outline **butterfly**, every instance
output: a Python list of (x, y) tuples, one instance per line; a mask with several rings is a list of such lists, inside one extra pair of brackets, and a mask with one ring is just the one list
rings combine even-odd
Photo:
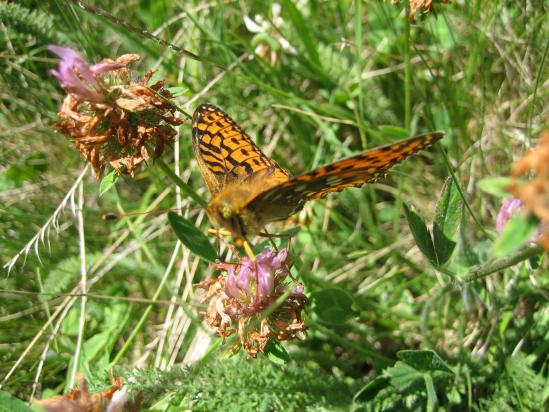
[(297, 176), (293, 176), (275, 161), (264, 154), (252, 140), (249, 135), (236, 124), (230, 116), (217, 107), (210, 104), (202, 104), (193, 113), (192, 132), (193, 150), (200, 169), (212, 197), (207, 207), (207, 214), (214, 225), (230, 232), (234, 239), (246, 240), (246, 236), (258, 234), (269, 222), (285, 220), (302, 209), (306, 201), (321, 198), (332, 192), (337, 192), (350, 187), (358, 187), (375, 180), (393, 166), (413, 154), (435, 143), (445, 135), (441, 132), (428, 133), (369, 150), (357, 155), (346, 158)]

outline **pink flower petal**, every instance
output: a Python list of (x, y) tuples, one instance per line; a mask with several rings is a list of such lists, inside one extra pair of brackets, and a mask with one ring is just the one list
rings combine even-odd
[(517, 198), (510, 198), (504, 200), (496, 218), (496, 231), (501, 234), (507, 222), (522, 209), (522, 201)]
[(106, 72), (118, 70), (125, 67), (125, 65), (112, 61), (107, 60), (96, 64), (92, 66), (91, 65), (91, 70), (95, 75)]
[(101, 91), (101, 87), (96, 79), (92, 70), (79, 53), (72, 49), (54, 45), (50, 45), (47, 49), (61, 57), (58, 70), (51, 70), (50, 72), (60, 83), (65, 90), (79, 100), (85, 100), (100, 101), (105, 99)]

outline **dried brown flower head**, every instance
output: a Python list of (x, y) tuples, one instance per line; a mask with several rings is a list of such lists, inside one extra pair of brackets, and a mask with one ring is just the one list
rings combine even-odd
[[(512, 166), (511, 175), (515, 180), (513, 184), (508, 187), (508, 191), (521, 200), (524, 207), (531, 212), (541, 220), (540, 230), (543, 230), (539, 240), (540, 245), (547, 250), (549, 250), (549, 130), (545, 130), (539, 137), (535, 147), (529, 151), (518, 161)], [(526, 180), (527, 175), (530, 179)]]
[(153, 149), (152, 157), (157, 158), (163, 152), (165, 145), (173, 142), (176, 132), (173, 127), (183, 122), (174, 116), (175, 108), (169, 101), (171, 95), (164, 87), (163, 81), (147, 86), (153, 72), (148, 73), (141, 81), (133, 82), (127, 65), (141, 58), (135, 54), (124, 55), (114, 60), (106, 59), (90, 67), (75, 50), (50, 45), (50, 50), (62, 57), (58, 70), (51, 71), (68, 93), (59, 114), (62, 120), (55, 126), (58, 130), (70, 136), (79, 152), (93, 167), (97, 177), (101, 176), (107, 163), (119, 172), (133, 176), (137, 166), (151, 157), (149, 151)]
[[(452, 0), (409, 0), (410, 4), (410, 13), (409, 17), (410, 21), (414, 22), (414, 16), (416, 12), (423, 12), (425, 13), (434, 11), (434, 3), (450, 3)], [(399, 2), (399, 0), (391, 0), (392, 4), (395, 4)], [(405, 0), (403, 1), (409, 1)]]
[(33, 401), (33, 404), (38, 405), (48, 412), (101, 412), (105, 411), (114, 412), (121, 412), (125, 406), (133, 410), (139, 410), (139, 405), (128, 405), (128, 394), (126, 389), (122, 387), (123, 383), (123, 378), (113, 378), (112, 386), (100, 392), (91, 394), (84, 379), (80, 379), (80, 388), (75, 388), (64, 394), (45, 399)]
[[(205, 315), (205, 321), (210, 328), (217, 329), (217, 334), (224, 339), (236, 333), (239, 335), (239, 342), (232, 348), (233, 352), (242, 347), (254, 359), (259, 352), (263, 352), (269, 340), (284, 341), (293, 339), (304, 334), (305, 327), (300, 314), (309, 302), (303, 291), (303, 286), (297, 282), (287, 283), (289, 273), (288, 252), (284, 249), (277, 253), (266, 248), (257, 258), (255, 263), (248, 258), (244, 258), (237, 265), (229, 265), (227, 275), (201, 282), (198, 286), (206, 290), (204, 300), (208, 305)], [(277, 302), (282, 296), (286, 296), (282, 302)]]

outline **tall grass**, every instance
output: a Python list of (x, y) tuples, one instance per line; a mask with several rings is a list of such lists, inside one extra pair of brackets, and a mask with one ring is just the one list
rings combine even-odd
[[(508, 175), (511, 164), (530, 148), (547, 124), (547, 51), (549, 38), (546, 2), (475, 1), (435, 5), (436, 13), (423, 14), (410, 24), (404, 4), (378, 1), (280, 1), (282, 21), (273, 19), (272, 2), (90, 2), (95, 9), (77, 7), (77, 2), (54, 0), (47, 2), (0, 3), (1, 57), (0, 261), (4, 264), (24, 250), (11, 269), (0, 278), (0, 374), (2, 389), (26, 401), (31, 394), (42, 399), (70, 388), (78, 370), (94, 391), (108, 385), (108, 370), (125, 377), (130, 388), (152, 410), (203, 410), (296, 409), (421, 410), (541, 410), (546, 401), (548, 343), (547, 274), (544, 255), (535, 246), (498, 255), (494, 220), (502, 201), (485, 179)], [(267, 359), (249, 360), (241, 353), (227, 360), (225, 347), (201, 324), (201, 308), (193, 285), (217, 272), (178, 242), (164, 215), (144, 215), (112, 222), (101, 220), (102, 213), (177, 208), (203, 232), (210, 226), (201, 205), (176, 187), (165, 173), (166, 165), (202, 197), (209, 198), (192, 154), (190, 121), (179, 127), (179, 141), (163, 155), (162, 162), (141, 168), (135, 179), (119, 178), (114, 188), (99, 196), (99, 181), (86, 172), (81, 197), (75, 182), (85, 166), (67, 138), (52, 131), (64, 93), (48, 72), (57, 62), (45, 47), (53, 42), (80, 50), (90, 63), (128, 53), (140, 53), (139, 73), (155, 68), (154, 79), (167, 79), (180, 109), (190, 114), (202, 101), (219, 105), (241, 125), (269, 155), (295, 174), (406, 135), (441, 129), (447, 134), (435, 149), (405, 161), (377, 183), (312, 202), (285, 227), (300, 227), (291, 244), (297, 273), (313, 303), (307, 315), (308, 338), (285, 345), (290, 357), (284, 367)], [(82, 255), (87, 275), (88, 300), (81, 314)], [(265, 28), (256, 34), (245, 23), (246, 16)], [(44, 225), (43, 235), (29, 243)]]

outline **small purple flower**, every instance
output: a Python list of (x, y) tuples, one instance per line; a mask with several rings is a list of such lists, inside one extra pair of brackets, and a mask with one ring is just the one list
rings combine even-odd
[(273, 293), (277, 282), (287, 275), (288, 271), (286, 262), (288, 258), (288, 251), (284, 249), (277, 253), (266, 249), (257, 256), (255, 264), (248, 258), (244, 258), (236, 270), (232, 268), (228, 270), (228, 275), (225, 289), (225, 293), (230, 297), (246, 303), (257, 304), (266, 301)]
[(53, 45), (51, 45), (47, 48), (61, 58), (58, 70), (51, 70), (51, 74), (57, 79), (65, 90), (79, 100), (102, 101), (105, 99), (105, 91), (96, 77), (100, 73), (107, 71), (105, 65), (101, 63), (92, 67), (90, 67), (79, 53), (72, 49)]
[(496, 231), (500, 234), (502, 232), (507, 222), (522, 209), (522, 201), (517, 198), (510, 198), (504, 200), (496, 218)]
[[(508, 221), (523, 210), (523, 203), (521, 199), (517, 198), (510, 198), (505, 200), (504, 200), (496, 218), (496, 230), (498, 234), (502, 233)], [(531, 246), (536, 244), (540, 239), (544, 225), (543, 221), (533, 233), (528, 242)]]

